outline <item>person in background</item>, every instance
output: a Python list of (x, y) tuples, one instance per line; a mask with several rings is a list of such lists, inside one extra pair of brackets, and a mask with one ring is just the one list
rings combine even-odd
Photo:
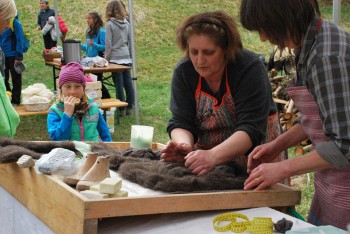
[[(114, 63), (121, 65), (127, 66), (131, 66), (132, 61), (131, 57), (130, 34), (130, 30), (129, 23), (127, 19), (128, 15), (124, 5), (121, 1), (117, 0), (113, 0), (108, 3), (106, 10), (106, 44), (105, 57), (109, 62)], [(120, 108), (120, 112), (121, 116), (125, 115), (131, 115), (134, 102), (134, 91), (131, 77), (130, 70), (126, 70), (121, 72), (113, 72), (112, 74), (113, 80), (117, 90), (117, 98), (124, 102), (125, 100), (124, 90), (125, 88), (126, 100), (128, 104), (127, 108)]]
[[(19, 124), (20, 120), (18, 114), (14, 108), (11, 104), (9, 99), (6, 93), (6, 90), (2, 72), (0, 72), (0, 120), (1, 118), (0, 125), (0, 137), (13, 137)], [(0, 34), (2, 34), (5, 29), (9, 27), (9, 23), (11, 18), (16, 16), (17, 12), (15, 2), (12, 0), (0, 0)], [(3, 56), (0, 56), (0, 68), (4, 66)], [(2, 53), (1, 49), (0, 51), (1, 55)]]
[[(38, 30), (42, 30), (46, 24), (50, 16), (55, 16), (55, 11), (49, 7), (49, 1), (47, 0), (40, 0), (40, 8), (41, 8), (38, 14), (37, 27)], [(50, 49), (57, 46), (57, 41), (52, 40), (51, 35), (49, 34), (44, 34), (43, 37), (45, 49)]]
[(62, 36), (62, 34), (59, 29), (59, 35), (57, 35), (57, 31), (55, 27), (56, 21), (55, 17), (54, 16), (50, 16), (48, 19), (47, 23), (45, 25), (42, 30), (43, 35), (46, 35), (47, 33), (51, 35), (51, 39), (54, 41), (57, 41), (57, 38)]
[[(19, 105), (21, 102), (22, 78), (22, 74), (19, 70), (15, 68), (21, 64), (23, 60), (23, 43), (22, 41), (24, 37), (23, 32), (22, 25), (18, 18), (17, 14), (13, 21), (13, 27), (14, 31), (10, 28), (5, 29), (0, 36), (0, 46), (4, 52), (5, 58), (5, 71), (4, 69), (6, 90), (12, 92), (12, 96), (11, 103), (14, 105)], [(12, 90), (9, 81), (10, 80), (10, 75), (11, 73), (12, 85)]]
[[(193, 15), (186, 19), (176, 28), (176, 40), (180, 49), (186, 52), (186, 57), (177, 64), (174, 70), (171, 87), (170, 109), (173, 114), (168, 124), (167, 129), (171, 139), (162, 151), (161, 159), (166, 162), (183, 162), (194, 174), (203, 175), (207, 173), (217, 166), (228, 162), (235, 161), (245, 168), (248, 153), (257, 145), (275, 138), (280, 132), (277, 110), (272, 97), (271, 87), (265, 67), (257, 55), (243, 48), (239, 33), (233, 18), (223, 11), (215, 11)], [(281, 154), (279, 160), (283, 160), (285, 156)]]
[[(240, 11), (241, 22), (246, 29), (258, 32), (262, 42), (268, 41), (282, 48), (290, 48), (295, 50), (297, 74), (287, 88), (288, 95), (292, 98), (302, 116), (297, 120), (292, 128), (273, 141), (257, 147), (250, 153), (248, 163), (248, 171), (250, 175), (245, 184), (245, 189), (261, 190), (279, 181), (284, 178), (310, 172), (315, 172), (314, 182), (315, 186), (315, 191), (307, 222), (317, 225), (331, 225), (344, 229), (350, 221), (350, 97), (350, 35), (338, 26), (321, 18), (318, 4), (316, 0), (242, 0)], [(313, 150), (306, 155), (275, 163), (270, 163), (272, 159), (282, 151), (306, 139), (312, 140)]]
[[(100, 15), (95, 11), (91, 11), (87, 13), (86, 18), (87, 23), (88, 27), (86, 31), (86, 40), (85, 44), (81, 43), (81, 49), (86, 52), (86, 56), (91, 57), (95, 57), (97, 56), (104, 57), (103, 52), (104, 54), (105, 48), (105, 30), (103, 27), (103, 22)], [(102, 81), (103, 75), (102, 77), (102, 73), (98, 73), (94, 75), (98, 76), (96, 77), (99, 79), (97, 80), (102, 82), (102, 97), (103, 99), (110, 98), (110, 95), (107, 88), (105, 86)]]
[(112, 141), (111, 136), (107, 125), (99, 110), (98, 106), (93, 99), (89, 98), (85, 92), (86, 82), (82, 66), (76, 62), (72, 62), (62, 67), (59, 77), (59, 93), (57, 102), (50, 107), (47, 119), (48, 132), (51, 140), (59, 141), (66, 140), (87, 141), (91, 141), (95, 142), (100, 141)]

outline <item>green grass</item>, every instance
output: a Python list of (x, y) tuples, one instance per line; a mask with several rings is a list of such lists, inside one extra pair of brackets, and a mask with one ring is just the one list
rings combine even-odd
[[(169, 139), (166, 130), (167, 121), (170, 117), (169, 105), (170, 85), (173, 67), (182, 55), (175, 44), (175, 27), (185, 17), (198, 12), (217, 10), (224, 10), (233, 16), (237, 21), (245, 47), (258, 53), (268, 56), (274, 47), (268, 43), (261, 43), (257, 34), (242, 29), (238, 22), (239, 0), (199, 0), (195, 1), (189, 0), (139, 0), (134, 2), (135, 28), (137, 71), (138, 79), (137, 86), (140, 111), (140, 124), (155, 126), (154, 142), (166, 143)], [(24, 60), (27, 66), (23, 76), (23, 88), (38, 81), (45, 84), (53, 90), (52, 73), (51, 67), (44, 65), (41, 55), (43, 44), (41, 32), (36, 31), (37, 14), (39, 9), (39, 1), (16, 0), (21, 20), (26, 30), (30, 32), (32, 45)], [(58, 0), (59, 13), (65, 20), (69, 29), (68, 38), (80, 39), (84, 41), (86, 25), (85, 16), (87, 11), (95, 10), (104, 15), (107, 0), (78, 0), (74, 1)], [(49, 140), (46, 127), (46, 119), (44, 115), (35, 117), (22, 117), (20, 126), (17, 130), (16, 139), (33, 140)], [(129, 141), (131, 125), (135, 124), (135, 117), (122, 117), (120, 125), (116, 125), (115, 133), (111, 136), (114, 141)], [(303, 193), (301, 205), (297, 206), (297, 211), (306, 217), (313, 192), (313, 184), (312, 179), (308, 186), (303, 180), (295, 186), (300, 186)], [(350, 5), (349, 1), (342, 1), (342, 25), (349, 33), (350, 29)], [(324, 18), (331, 19), (332, 15), (331, 0), (322, 0), (320, 4)], [(52, 8), (54, 1), (50, 0)], [(129, 1), (124, 0), (125, 4)]]

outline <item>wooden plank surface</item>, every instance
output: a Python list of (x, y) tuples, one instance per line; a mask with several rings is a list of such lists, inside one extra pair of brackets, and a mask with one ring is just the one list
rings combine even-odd
[(232, 191), (220, 192), (194, 193), (166, 195), (162, 195), (142, 197), (117, 198), (100, 200), (87, 200), (86, 207), (85, 218), (88, 219), (106, 217), (114, 217), (140, 215), (167, 213), (216, 210), (237, 209), (260, 207), (278, 207), (293, 206), (300, 203), (301, 191), (278, 184), (271, 187), (270, 189), (257, 192), (253, 191), (236, 190)]
[[(109, 109), (113, 107), (123, 107), (128, 106), (128, 104), (127, 102), (123, 102), (118, 99), (112, 98), (108, 99), (101, 99), (101, 106), (98, 108), (105, 109)], [(25, 107), (22, 105), (20, 106), (18, 106), (14, 107), (19, 116), (27, 116), (40, 115), (44, 115), (48, 114), (48, 110), (42, 111), (27, 111)]]
[(16, 163), (12, 163), (8, 164), (0, 164), (0, 185), (28, 209), (56, 233), (74, 234), (79, 233), (83, 233), (84, 227), (84, 214), (83, 214), (85, 205), (84, 200), (87, 200), (75, 190), (57, 179), (53, 177), (42, 174), (37, 174), (33, 168), (19, 168)]

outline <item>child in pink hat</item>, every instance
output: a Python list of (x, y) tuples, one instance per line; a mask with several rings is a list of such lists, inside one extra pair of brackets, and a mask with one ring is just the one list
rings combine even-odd
[(82, 66), (79, 63), (73, 62), (62, 67), (59, 78), (59, 87), (58, 102), (54, 104), (50, 107), (47, 119), (48, 130), (51, 140), (55, 140), (60, 141), (65, 140), (88, 141), (112, 141), (111, 136), (107, 125), (99, 110), (98, 106), (93, 99), (88, 97), (85, 92), (86, 82)]

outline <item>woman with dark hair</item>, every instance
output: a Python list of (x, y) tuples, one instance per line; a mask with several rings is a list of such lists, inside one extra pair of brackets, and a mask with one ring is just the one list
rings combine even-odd
[[(103, 22), (100, 15), (95, 11), (91, 11), (86, 14), (86, 19), (88, 26), (88, 27), (86, 31), (86, 40), (85, 44), (81, 43), (81, 50), (86, 51), (86, 55), (89, 57), (94, 57), (98, 56), (102, 57), (104, 56), (103, 54), (105, 50), (105, 30), (103, 27)], [(110, 98), (110, 94), (109, 94), (108, 90), (102, 82), (102, 98)], [(98, 81), (102, 81), (102, 73), (97, 73), (99, 74), (94, 74), (98, 77)]]
[[(190, 16), (179, 25), (176, 31), (176, 37), (179, 48), (187, 54), (175, 67), (172, 81), (170, 107), (173, 116), (169, 121), (167, 129), (171, 139), (163, 151), (162, 160), (166, 162), (183, 162), (194, 174), (203, 175), (219, 165), (235, 161), (245, 168), (247, 155), (254, 147), (279, 135), (278, 118), (276, 108), (272, 98), (271, 86), (268, 80), (265, 68), (258, 56), (243, 48), (239, 33), (233, 18), (221, 11), (214, 11)], [(278, 160), (282, 160), (286, 156), (282, 154)]]
[[(250, 175), (245, 184), (245, 189), (253, 189), (260, 190), (278, 182), (284, 178), (309, 172), (315, 172), (315, 192), (309, 215), (308, 221), (316, 225), (332, 225), (344, 229), (350, 221), (350, 130), (349, 126), (350, 118), (350, 35), (336, 25), (321, 18), (317, 0), (242, 0), (240, 14), (242, 25), (247, 29), (259, 32), (261, 41), (268, 41), (282, 48), (293, 48), (296, 56), (297, 74), (288, 86), (287, 91), (302, 115), (295, 123), (292, 129), (283, 134), (273, 141), (255, 148), (248, 158), (248, 171)], [(306, 155), (276, 163), (269, 163), (280, 152), (308, 138), (313, 142), (313, 150)]]

